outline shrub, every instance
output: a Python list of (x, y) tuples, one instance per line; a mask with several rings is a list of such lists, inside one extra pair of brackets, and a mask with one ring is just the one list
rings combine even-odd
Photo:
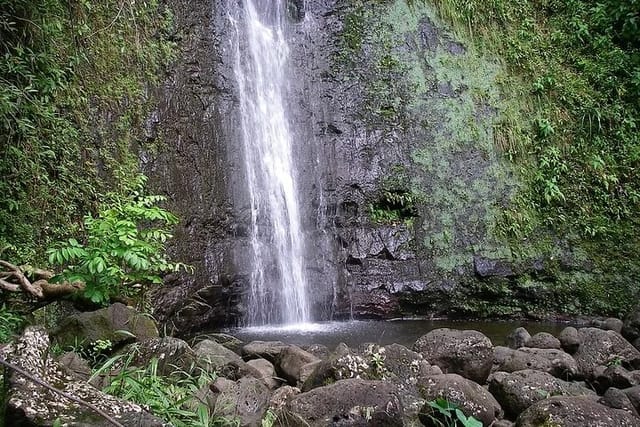
[(156, 205), (166, 199), (158, 195), (144, 195), (143, 189), (146, 178), (141, 175), (137, 187), (126, 197), (115, 197), (97, 216), (87, 215), (84, 220), (85, 237), (81, 242), (73, 238), (55, 245), (47, 251), (50, 264), (66, 265), (65, 271), (53, 280), (82, 281), (87, 285), (83, 295), (94, 303), (105, 304), (114, 296), (128, 297), (137, 294), (147, 284), (162, 284), (161, 274), (190, 268), (183, 264), (170, 262), (165, 253), (165, 243), (171, 236), (170, 227), (178, 222), (177, 217)]

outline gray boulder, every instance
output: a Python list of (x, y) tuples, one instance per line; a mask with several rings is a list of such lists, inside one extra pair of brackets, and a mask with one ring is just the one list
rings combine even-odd
[(256, 371), (249, 367), (238, 354), (230, 350), (223, 345), (210, 340), (204, 340), (196, 344), (193, 350), (194, 351), (198, 366), (209, 372), (215, 372), (219, 375), (231, 379), (238, 379), (244, 375), (253, 374), (259, 375)]
[(99, 340), (109, 341), (115, 346), (136, 340), (141, 342), (150, 339), (159, 337), (158, 329), (154, 321), (146, 315), (138, 313), (135, 309), (120, 303), (115, 303), (109, 307), (91, 312), (85, 312), (69, 316), (63, 320), (60, 324), (52, 333), (52, 339), (63, 347), (75, 346), (79, 343), (88, 346)]
[(57, 358), (57, 361), (69, 375), (73, 376), (75, 379), (83, 381), (88, 381), (92, 374), (92, 370), (88, 362), (75, 352), (67, 352)]
[(526, 342), (531, 339), (530, 333), (523, 327), (518, 327), (509, 334), (506, 339), (507, 345), (509, 348), (516, 349), (525, 346)]
[(312, 354), (316, 357), (323, 360), (329, 357), (330, 353), (331, 353), (329, 349), (324, 345), (318, 344), (311, 344), (313, 345), (304, 346), (300, 347), (302, 348), (306, 351)]
[(609, 330), (614, 331), (618, 333), (621, 333), (624, 324), (622, 320), (615, 318), (607, 318), (605, 319), (597, 319), (592, 321), (592, 325), (597, 328), (605, 330)]
[(481, 384), (485, 382), (491, 370), (493, 359), (493, 346), (490, 340), (483, 334), (477, 331), (469, 330), (457, 330), (442, 328), (431, 331), (417, 340), (413, 347), (414, 351), (422, 354), (430, 363), (438, 366), (446, 373), (456, 373)]
[[(495, 398), (485, 389), (476, 383), (461, 376), (456, 374), (444, 374), (427, 378), (418, 384), (418, 389), (422, 397), (427, 401), (432, 401), (438, 398), (443, 398), (459, 407), (464, 412), (466, 416), (472, 416), (483, 422), (484, 425), (490, 425), (497, 419), (502, 417), (503, 413), (501, 406)], [(423, 414), (428, 414), (430, 406), (427, 403), (423, 409)]]
[[(284, 378), (288, 381), (290, 385), (296, 386), (303, 383), (308, 378), (315, 367), (320, 361), (317, 357), (303, 350), (299, 346), (291, 345), (281, 351), (278, 356), (276, 364), (277, 370), (281, 375)], [(310, 364), (312, 365), (305, 368), (305, 366)]]
[(494, 359), (493, 372), (501, 371), (508, 372), (514, 372), (529, 369), (545, 372), (559, 378), (571, 378), (575, 377), (578, 370), (575, 360), (569, 355), (561, 350), (549, 349), (540, 349), (523, 347), (517, 350), (508, 349), (503, 347), (496, 350), (496, 356)]
[(596, 395), (593, 391), (579, 385), (558, 379), (547, 373), (533, 370), (523, 370), (512, 373), (501, 372), (493, 373), (489, 379), (489, 390), (500, 404), (508, 416), (514, 418), (534, 403), (555, 395), (569, 395), (573, 396), (584, 395)]
[(234, 383), (225, 383), (215, 402), (214, 415), (238, 421), (241, 426), (254, 426), (259, 427), (263, 416), (269, 405), (271, 393), (267, 387), (261, 380), (250, 377), (244, 377)]
[(594, 398), (581, 396), (577, 397), (555, 396), (541, 401), (533, 405), (523, 412), (516, 420), (516, 427), (538, 427), (547, 425), (561, 427), (636, 427), (640, 426), (640, 420), (627, 412), (623, 410), (610, 408), (595, 401)]
[(621, 332), (622, 336), (632, 343), (640, 338), (640, 304), (632, 310), (632, 311), (628, 313), (624, 320), (623, 325)]
[(398, 427), (406, 425), (403, 419), (403, 407), (400, 394), (394, 385), (388, 382), (357, 379), (345, 379), (295, 396), (282, 408), (277, 412), (279, 422), (283, 425), (316, 427), (335, 426), (363, 426)]
[(269, 389), (274, 390), (280, 385), (281, 381), (278, 380), (273, 364), (265, 359), (253, 359), (246, 362), (248, 366), (254, 369), (256, 373), (256, 378), (261, 379)]
[(572, 327), (565, 327), (561, 332), (558, 337), (561, 344), (561, 348), (565, 350), (568, 354), (574, 354), (578, 349), (580, 345), (580, 337), (576, 328)]
[(600, 403), (611, 408), (620, 409), (624, 410), (637, 417), (639, 416), (637, 411), (630, 399), (625, 392), (619, 389), (614, 387), (610, 387), (599, 400), (599, 404)]
[(632, 404), (638, 413), (640, 413), (640, 385), (639, 385), (622, 390), (629, 399)]
[(263, 358), (273, 363), (275, 363), (281, 351), (290, 346), (280, 341), (252, 341), (242, 347), (241, 353), (244, 358), (247, 359)]
[[(77, 380), (66, 374), (59, 363), (50, 358), (49, 352), (50, 342), (46, 331), (39, 327), (28, 327), (16, 342), (8, 345), (1, 350), (0, 357), (43, 382), (55, 386), (58, 390), (92, 405), (116, 421), (124, 425), (139, 425), (148, 427), (165, 426), (164, 422), (147, 412), (140, 406), (106, 394), (85, 382)], [(11, 425), (21, 426), (52, 425), (57, 419), (63, 425), (110, 427), (114, 425), (94, 410), (70, 400), (39, 385), (14, 370), (10, 370), (7, 387), (5, 420), (10, 420)]]
[(391, 380), (407, 385), (416, 385), (420, 381), (429, 376), (442, 374), (442, 370), (437, 366), (432, 366), (424, 358), (422, 354), (413, 351), (399, 344), (392, 344), (383, 347), (379, 347), (377, 351), (381, 356), (384, 369), (394, 376)]
[(205, 340), (209, 340), (221, 344), (225, 347), (239, 354), (244, 344), (241, 340), (231, 335), (223, 333), (211, 333), (209, 334), (197, 336), (195, 342), (193, 343), (194, 347), (198, 342)]
[(596, 371), (597, 373), (594, 384), (601, 393), (611, 387), (614, 387), (619, 389), (623, 389), (635, 386), (640, 384), (640, 371), (629, 371), (621, 366), (616, 365), (614, 366), (610, 366), (603, 370), (602, 372)]
[(179, 371), (190, 372), (195, 367), (196, 355), (189, 345), (183, 340), (171, 337), (158, 338), (150, 339), (138, 344), (134, 344), (126, 349), (133, 357), (130, 365), (141, 367), (146, 367), (152, 359), (158, 360), (158, 373), (162, 375), (170, 375)]
[(594, 380), (597, 373), (598, 367), (607, 366), (614, 364), (619, 364), (625, 368), (640, 369), (640, 352), (636, 349), (619, 334), (613, 331), (607, 331), (596, 328), (583, 328), (578, 330), (581, 343), (580, 347), (573, 355), (577, 363), (580, 374), (585, 378), (589, 380)]
[(379, 380), (388, 378), (388, 372), (382, 365), (382, 368), (372, 360), (370, 355), (360, 354), (352, 350), (344, 344), (340, 344), (336, 348), (335, 352), (330, 355), (328, 359), (322, 361), (314, 365), (314, 369), (308, 376), (301, 388), (304, 392), (308, 391), (314, 388), (330, 384), (343, 379), (354, 379)]
[(545, 332), (541, 332), (534, 335), (528, 340), (526, 341), (524, 346), (526, 347), (544, 349), (561, 349), (561, 344), (558, 338), (554, 337), (552, 334)]
[(269, 405), (270, 409), (275, 410), (284, 408), (293, 397), (301, 393), (301, 391), (299, 388), (286, 385), (276, 389), (270, 399)]

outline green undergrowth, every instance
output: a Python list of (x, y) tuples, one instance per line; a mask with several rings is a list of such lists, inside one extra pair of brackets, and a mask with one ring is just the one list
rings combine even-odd
[(496, 136), (497, 145), (521, 167), (521, 174), (528, 186), (505, 216), (501, 231), (515, 238), (525, 237), (536, 225), (536, 221), (560, 231), (603, 240), (620, 239), (637, 233), (640, 190), (637, 168), (640, 157), (640, 140), (638, 133), (640, 114), (640, 5), (637, 0), (604, 0), (596, 3), (578, 0), (512, 2), (497, 0), (486, 2), (471, 0), (434, 0), (441, 15), (452, 24), (460, 36), (471, 41), (474, 47), (489, 55), (495, 55), (503, 59), (509, 71), (502, 76), (504, 93), (524, 100), (503, 119)]
[(206, 393), (209, 387), (216, 380), (216, 375), (196, 368), (191, 372), (176, 368), (170, 375), (164, 375), (160, 372), (158, 359), (153, 358), (143, 367), (138, 367), (131, 364), (137, 354), (135, 349), (127, 354), (115, 356), (107, 360), (95, 370), (92, 376), (92, 380), (101, 380), (105, 382), (102, 388), (105, 393), (139, 404), (157, 416), (177, 427), (192, 427), (235, 426), (240, 425), (237, 421), (226, 417), (216, 416), (207, 404)]
[[(523, 185), (504, 211), (496, 227), (498, 233), (509, 239), (515, 259), (523, 259), (536, 252), (549, 254), (558, 243), (546, 230), (563, 237), (570, 257), (581, 265), (556, 269), (550, 282), (529, 281), (524, 288), (548, 297), (538, 309), (571, 313), (620, 314), (630, 307), (638, 290), (633, 280), (640, 269), (637, 248), (639, 232), (640, 182), (638, 171), (640, 155), (640, 4), (637, 0), (569, 1), (522, 1), (435, 0), (439, 13), (471, 47), (486, 55), (502, 59), (506, 71), (499, 76), (503, 97), (507, 100), (494, 128), (494, 144), (516, 166)], [(515, 285), (498, 291), (492, 296), (506, 302), (522, 295), (520, 287)], [(582, 261), (573, 257), (573, 252), (581, 252)], [(503, 305), (505, 311), (511, 310), (508, 303)]]
[(172, 56), (173, 46), (168, 37), (172, 19), (170, 13), (155, 0), (140, 2), (120, 2), (77, 0), (5, 0), (0, 9), (0, 178), (0, 248), (6, 251), (1, 255), (17, 264), (25, 262), (41, 265), (46, 263), (45, 250), (50, 242), (72, 235), (80, 229), (82, 217), (89, 212), (97, 212), (106, 191), (127, 193), (139, 172), (136, 151), (145, 140), (137, 129), (141, 128), (150, 107), (149, 89), (156, 83), (163, 67)]

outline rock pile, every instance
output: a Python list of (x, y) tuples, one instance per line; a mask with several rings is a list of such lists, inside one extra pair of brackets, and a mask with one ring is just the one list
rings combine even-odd
[[(496, 346), (480, 332), (445, 329), (432, 330), (416, 341), (412, 349), (396, 344), (389, 345), (365, 344), (353, 349), (341, 343), (332, 351), (320, 345), (304, 347), (286, 343), (256, 341), (244, 344), (223, 334), (210, 335), (191, 345), (176, 338), (150, 338), (139, 344), (137, 363), (143, 366), (153, 357), (166, 359), (166, 365), (186, 370), (194, 367), (218, 373), (218, 379), (205, 390), (206, 402), (214, 413), (236, 421), (240, 426), (261, 426), (267, 417), (271, 426), (436, 426), (434, 402), (448, 402), (460, 410), (464, 417), (473, 417), (485, 426), (640, 427), (640, 352), (619, 331), (633, 331), (635, 323), (621, 329), (617, 322), (603, 321), (595, 327), (567, 328), (557, 337), (544, 333), (531, 335), (523, 328), (516, 329), (508, 339), (509, 347)], [(28, 329), (21, 341), (4, 350), (5, 357), (52, 382), (64, 385), (64, 390), (119, 408), (113, 413), (125, 425), (161, 425), (160, 421), (138, 407), (105, 396), (87, 384), (63, 374), (60, 365), (47, 356), (48, 339), (42, 330)], [(58, 397), (46, 393), (13, 374), (9, 396), (9, 414), (19, 414), (33, 425), (46, 425), (56, 418), (73, 425), (79, 407), (64, 411)], [(25, 355), (39, 365), (29, 365), (23, 360)], [(628, 335), (635, 341), (637, 337), (633, 332)]]

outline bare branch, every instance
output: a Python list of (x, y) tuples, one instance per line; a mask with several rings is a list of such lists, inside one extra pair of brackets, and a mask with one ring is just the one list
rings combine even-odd
[(13, 270), (13, 276), (17, 278), (22, 289), (33, 296), (37, 298), (43, 298), (42, 289), (38, 286), (33, 286), (28, 279), (20, 269), (20, 268), (4, 260), (0, 260), (0, 265), (6, 268)]
[(20, 291), (20, 286), (16, 284), (10, 283), (3, 279), (0, 279), (0, 289), (1, 289), (12, 292), (16, 292)]

